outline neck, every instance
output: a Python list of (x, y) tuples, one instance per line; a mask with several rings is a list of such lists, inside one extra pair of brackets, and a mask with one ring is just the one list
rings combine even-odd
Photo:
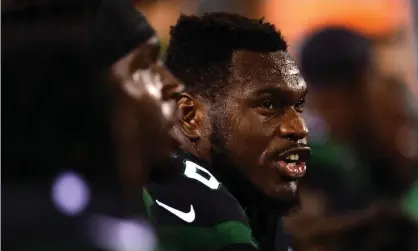
[(198, 159), (195, 161), (204, 161), (200, 163), (208, 168), (236, 199), (244, 210), (249, 220), (250, 225), (254, 231), (254, 236), (260, 246), (265, 250), (273, 250), (276, 245), (276, 236), (278, 232), (282, 232), (282, 224), (280, 223), (284, 210), (279, 207), (280, 203), (274, 203), (261, 193), (248, 181), (243, 176), (227, 157), (226, 153), (219, 149), (212, 151), (212, 163), (207, 162), (195, 155), (189, 152), (183, 148), (179, 151), (184, 151), (189, 155), (193, 155)]
[(213, 168), (219, 179), (227, 188), (232, 195), (237, 199), (241, 206), (245, 211), (252, 229), (254, 236), (262, 250), (274, 250), (279, 245), (283, 245), (284, 242), (277, 239), (277, 234), (283, 232), (281, 221), (282, 216), (286, 210), (281, 202), (271, 200), (263, 194), (243, 176), (233, 164), (228, 157), (228, 153), (220, 148), (212, 150)]
[(246, 210), (251, 210), (253, 207), (257, 211), (265, 213), (272, 212), (277, 215), (283, 215), (287, 210), (287, 205), (283, 202), (270, 199), (256, 188), (239, 170), (239, 168), (235, 166), (228, 156), (228, 151), (222, 148), (214, 147), (212, 150), (212, 164), (214, 171), (222, 183), (227, 187), (229, 191), (239, 202), (242, 207)]

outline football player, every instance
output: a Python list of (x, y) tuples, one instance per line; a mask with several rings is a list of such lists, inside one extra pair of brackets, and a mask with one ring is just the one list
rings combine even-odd
[[(150, 250), (152, 246), (152, 235), (146, 225), (137, 223), (144, 209), (142, 202), (142, 186), (149, 176), (150, 167), (168, 157), (174, 140), (169, 135), (169, 131), (177, 117), (173, 95), (183, 88), (158, 60), (159, 44), (154, 31), (129, 0), (75, 0), (71, 1), (49, 1), (11, 2), (2, 9), (2, 29), (6, 35), (2, 41), (3, 105), (2, 196), (5, 201), (2, 208), (2, 246), (7, 250), (120, 250), (120, 244), (129, 246), (123, 233), (141, 233), (142, 243), (133, 246), (138, 250)], [(150, 145), (161, 150), (153, 151)]]
[(307, 90), (307, 86), (294, 61), (287, 51), (287, 45), (280, 32), (273, 25), (262, 20), (255, 20), (229, 13), (211, 13), (203, 16), (181, 16), (171, 31), (171, 40), (166, 53), (166, 66), (186, 85), (186, 91), (177, 97), (177, 104), (182, 116), (174, 131), (182, 138), (182, 147), (173, 155), (173, 166), (182, 171), (178, 177), (166, 183), (153, 184), (148, 187), (153, 199), (148, 202), (148, 208), (155, 221), (162, 246), (169, 250), (255, 250), (288, 251), (289, 243), (282, 226), (282, 216), (298, 206), (298, 181), (306, 172), (305, 162), (310, 155), (310, 149), (307, 145), (308, 130), (302, 117)]

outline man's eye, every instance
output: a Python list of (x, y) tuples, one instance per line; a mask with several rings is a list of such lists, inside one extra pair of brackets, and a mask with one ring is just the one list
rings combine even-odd
[(300, 99), (295, 105), (295, 109), (299, 112), (303, 112), (303, 110), (305, 103), (305, 99)]
[(262, 108), (269, 109), (274, 109), (275, 107), (272, 101), (265, 101), (264, 103), (263, 101)]

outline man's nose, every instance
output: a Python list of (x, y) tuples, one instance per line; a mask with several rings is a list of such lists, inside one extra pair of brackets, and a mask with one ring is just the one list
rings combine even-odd
[(282, 124), (279, 127), (279, 131), (280, 137), (289, 139), (293, 141), (297, 141), (307, 137), (308, 135), (308, 129), (305, 122), (300, 113), (298, 113), (295, 109), (291, 108), (286, 111), (283, 120)]

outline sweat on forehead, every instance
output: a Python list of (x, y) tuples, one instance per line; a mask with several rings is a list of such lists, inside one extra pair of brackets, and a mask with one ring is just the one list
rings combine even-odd
[(280, 51), (263, 53), (259, 52), (242, 51), (238, 51), (233, 53), (230, 69), (232, 77), (241, 79), (244, 78), (255, 78), (259, 81), (271, 84), (279, 80), (296, 84), (302, 84), (303, 79), (295, 62), (287, 52)]

